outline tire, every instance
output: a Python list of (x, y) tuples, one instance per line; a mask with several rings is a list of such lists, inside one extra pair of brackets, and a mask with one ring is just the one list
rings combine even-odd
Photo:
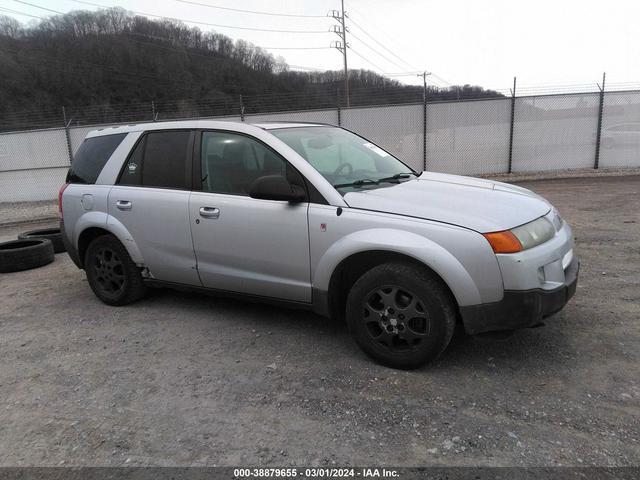
[(53, 245), (54, 253), (61, 253), (67, 251), (64, 245), (60, 228), (48, 228), (46, 229), (41, 229), (29, 231), (22, 233), (18, 236), (18, 239), (26, 240), (29, 239), (47, 239), (51, 241)]
[(94, 239), (87, 248), (84, 260), (84, 267), (89, 284), (94, 293), (100, 300), (109, 305), (118, 306), (127, 305), (144, 297), (146, 293), (146, 288), (141, 275), (140, 270), (132, 260), (125, 248), (114, 235), (103, 235)]
[(0, 243), (0, 273), (4, 273), (20, 271), (31, 269), (46, 265), (54, 261), (54, 251), (52, 243), (48, 240), (44, 239), (30, 239), (28, 240), (17, 240)]
[(348, 326), (356, 342), (362, 350), (380, 364), (399, 369), (415, 369), (437, 358), (447, 347), (454, 332), (456, 321), (455, 306), (450, 294), (439, 279), (426, 270), (408, 263), (387, 263), (375, 267), (361, 276), (355, 283), (348, 295), (346, 313)]

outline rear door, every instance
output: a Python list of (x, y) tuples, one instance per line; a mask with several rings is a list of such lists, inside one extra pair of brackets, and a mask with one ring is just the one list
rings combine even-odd
[(192, 174), (191, 170), (194, 132), (189, 130), (150, 131), (142, 136), (126, 162), (117, 183), (109, 193), (108, 205), (109, 215), (124, 225), (141, 252), (145, 265), (154, 279), (190, 285), (200, 285), (191, 236), (189, 216), (189, 201)]

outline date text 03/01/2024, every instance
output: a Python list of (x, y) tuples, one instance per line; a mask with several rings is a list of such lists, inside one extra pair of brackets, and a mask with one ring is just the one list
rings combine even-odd
[(236, 478), (293, 478), (297, 477), (308, 478), (394, 478), (398, 477), (398, 472), (392, 469), (382, 468), (303, 468), (236, 468), (233, 473)]

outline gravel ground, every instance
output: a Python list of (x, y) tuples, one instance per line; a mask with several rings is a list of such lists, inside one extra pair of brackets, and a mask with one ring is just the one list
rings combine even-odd
[[(44, 268), (0, 276), (0, 466), (40, 465), (358, 465), (621, 466), (640, 465), (640, 176), (543, 181), (522, 184), (549, 198), (573, 226), (582, 263), (580, 283), (574, 300), (542, 328), (523, 330), (506, 339), (467, 337), (459, 333), (437, 363), (414, 372), (396, 371), (372, 364), (351, 341), (343, 325), (303, 312), (164, 290), (134, 305), (115, 309), (101, 304), (90, 291), (83, 275), (64, 254)], [(0, 229), (0, 237), (9, 238), (30, 226)]]
[(57, 218), (58, 212), (57, 200), (52, 200), (48, 201), (24, 202), (8, 203), (4, 202), (0, 203), (0, 227), (4, 226), (8, 226), (20, 223), (35, 222), (44, 222)]

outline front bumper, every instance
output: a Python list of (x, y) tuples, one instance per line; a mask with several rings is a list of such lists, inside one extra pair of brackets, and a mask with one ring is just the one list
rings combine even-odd
[(575, 293), (577, 285), (580, 264), (575, 256), (564, 272), (565, 276), (565, 284), (551, 290), (540, 289), (522, 290), (505, 290), (503, 299), (497, 302), (461, 307), (460, 310), (466, 332), (470, 334), (476, 334), (491, 331), (520, 329), (534, 326), (543, 319), (561, 310)]

